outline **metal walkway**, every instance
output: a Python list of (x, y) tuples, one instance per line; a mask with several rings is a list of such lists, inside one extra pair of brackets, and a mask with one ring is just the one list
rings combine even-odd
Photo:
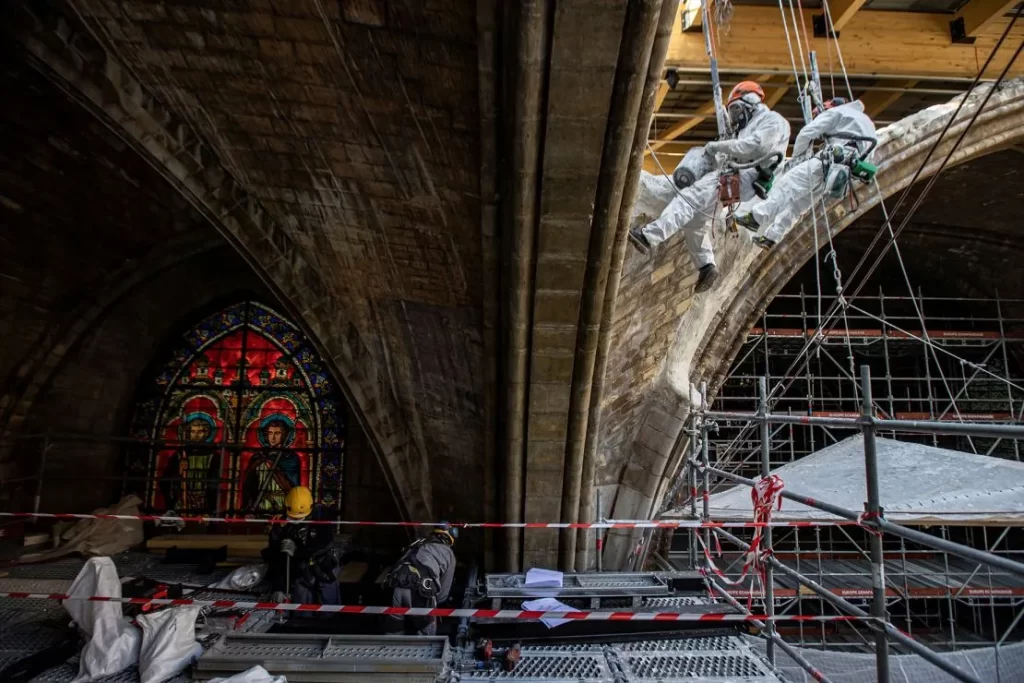
[(567, 645), (528, 645), (523, 648), (523, 658), (514, 672), (474, 672), (453, 674), (451, 681), (507, 680), (528, 683), (623, 683), (627, 682), (651, 683), (766, 683), (779, 681), (765, 661), (737, 635), (712, 636), (611, 643), (583, 643)]

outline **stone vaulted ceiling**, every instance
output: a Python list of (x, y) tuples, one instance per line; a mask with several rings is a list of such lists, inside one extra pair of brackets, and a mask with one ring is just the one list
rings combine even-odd
[[(769, 259), (723, 251), (741, 265), (724, 281), (714, 311), (691, 296), (695, 274), (678, 251), (644, 263), (627, 254), (625, 234), (665, 62), (682, 33), (676, 0), (528, 0), (496, 3), (459, 0), (17, 0), (0, 8), (11, 59), (64, 94), (86, 137), (101, 130), (104, 144), (131, 158), (113, 162), (126, 184), (146, 188), (138, 201), (109, 184), (81, 205), (99, 217), (144, 209), (120, 204), (142, 201), (155, 213), (145, 245), (157, 245), (184, 218), (191, 231), (226, 239), (318, 345), (337, 375), (406, 519), (573, 521), (593, 519), (595, 485), (609, 493), (604, 513), (623, 518), (652, 514), (678, 464), (677, 440), (688, 380), (716, 382), (751, 317), (810, 254), (806, 228)], [(494, 564), (588, 567), (590, 538), (569, 529), (503, 533), (477, 539)], [(997, 113), (983, 120), (968, 157), (1007, 145), (1019, 127), (1020, 101), (1005, 97)], [(896, 189), (924, 148), (892, 141), (882, 175)], [(611, 557), (631, 541), (616, 537)]]
[[(606, 346), (599, 343), (625, 243), (619, 223), (630, 202), (650, 111), (677, 5), (672, 0), (485, 3), (408, 0), (201, 0), (54, 0), (4, 5), (3, 22), (19, 59), (60, 88), (123, 146), (139, 155), (190, 208), (234, 246), (317, 342), (330, 360), (380, 458), (404, 514), (411, 518), (573, 520), (590, 513), (585, 469), (592, 384)], [(575, 532), (507, 536), (503, 551), (509, 564), (525, 562), (574, 563)]]

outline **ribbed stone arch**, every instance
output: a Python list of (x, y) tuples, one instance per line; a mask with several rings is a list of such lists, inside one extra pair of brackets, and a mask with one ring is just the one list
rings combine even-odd
[[(647, 518), (657, 513), (671, 481), (680, 470), (686, 438), (680, 431), (691, 404), (691, 388), (706, 381), (712, 398), (724, 380), (748, 331), (778, 292), (815, 253), (814, 223), (808, 212), (779, 246), (767, 253), (752, 246), (746, 240), (723, 238), (717, 246), (718, 261), (726, 266), (713, 295), (697, 297), (676, 305), (684, 312), (676, 319), (674, 336), (661, 368), (646, 392), (641, 410), (633, 412), (638, 424), (633, 430), (609, 517), (618, 519)], [(885, 199), (907, 188), (961, 100), (957, 98), (946, 104), (928, 108), (880, 130), (875, 159), (879, 169), (876, 181)], [(1024, 138), (1024, 79), (1019, 78), (1002, 85), (991, 98), (949, 161), (952, 166), (1019, 144)], [(933, 176), (978, 108), (989, 86), (985, 86), (972, 94), (921, 174), (921, 180)], [(835, 235), (879, 204), (879, 195), (872, 186), (861, 186), (856, 193), (855, 210), (848, 210), (849, 202), (830, 205), (827, 220)], [(633, 543), (631, 533), (612, 533), (606, 548), (605, 564), (609, 567), (622, 562)], [(602, 437), (622, 429), (621, 425), (602, 423)], [(818, 246), (828, 239), (819, 213)], [(628, 319), (629, 311), (616, 311), (616, 319)], [(660, 263), (650, 264), (652, 280)], [(645, 305), (665, 305), (648, 300)]]
[(75, 27), (62, 16), (44, 13), (38, 18), (27, 10), (17, 15), (22, 23), (13, 29), (30, 64), (57, 85), (151, 164), (169, 184), (168, 189), (179, 192), (239, 253), (277, 297), (294, 321), (302, 325), (342, 386), (347, 401), (377, 455), (401, 514), (409, 519), (432, 519), (432, 497), (424, 448), (416, 441), (419, 436), (407, 426), (389, 384), (390, 379), (374, 358), (347, 311), (342, 308), (323, 275), (310, 263), (292, 234), (266, 211), (258, 198), (246, 190), (223, 165), (217, 153), (192, 127), (154, 98), (138, 80), (87, 33)]

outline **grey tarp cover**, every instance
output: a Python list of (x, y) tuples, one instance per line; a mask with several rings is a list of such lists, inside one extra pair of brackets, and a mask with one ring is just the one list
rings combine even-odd
[[(877, 437), (880, 495), (886, 518), (897, 522), (927, 524), (933, 521), (947, 523), (998, 522), (1011, 523), (1024, 521), (1024, 463), (988, 456)], [(866, 496), (865, 466), (862, 435), (855, 435), (771, 472), (782, 479), (787, 490), (853, 510), (862, 510)], [(739, 486), (710, 496), (711, 519), (719, 521), (752, 519), (753, 513), (749, 486)], [(774, 521), (834, 520), (834, 515), (785, 499), (781, 508), (773, 513)], [(664, 517), (690, 517), (687, 507), (670, 511)]]

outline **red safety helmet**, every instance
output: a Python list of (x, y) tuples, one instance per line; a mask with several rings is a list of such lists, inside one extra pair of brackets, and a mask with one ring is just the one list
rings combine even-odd
[(744, 81), (737, 84), (731, 91), (728, 99), (727, 106), (740, 99), (745, 95), (751, 93), (757, 95), (760, 101), (763, 102), (765, 98), (765, 94), (763, 89), (759, 83), (752, 81)]

